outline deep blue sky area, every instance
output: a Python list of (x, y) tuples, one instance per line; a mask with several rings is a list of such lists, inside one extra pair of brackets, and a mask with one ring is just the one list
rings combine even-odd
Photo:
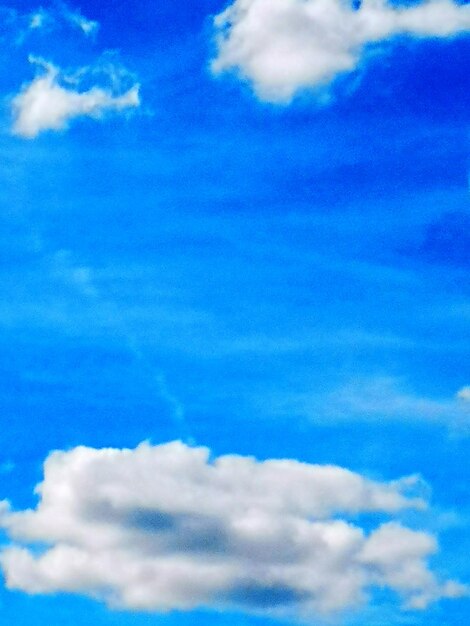
[[(299, 88), (288, 103), (261, 98), (251, 82), (232, 72), (213, 75), (209, 63), (217, 54), (212, 18), (228, 5), (215, 0), (178, 4), (171, 0), (42, 5), (55, 19), (46, 28), (29, 29), (36, 2), (10, 3), (0, 37), (2, 104), (0, 108), (0, 411), (1, 415), (0, 496), (19, 510), (37, 505), (33, 487), (42, 480), (44, 460), (52, 450), (69, 450), (77, 446), (132, 448), (146, 439), (156, 445), (176, 439), (210, 448), (214, 455), (235, 454), (339, 465), (379, 481), (420, 474), (433, 492), (426, 512), (404, 514), (403, 523), (435, 534), (441, 547), (431, 559), (433, 572), (470, 584), (469, 480), (470, 386), (470, 218), (469, 191), (470, 29), (453, 37), (417, 37), (403, 34), (367, 44), (353, 71), (335, 75), (326, 85)], [(166, 613), (110, 609), (86, 594), (38, 594), (1, 588), (0, 618), (17, 625), (176, 626), (292, 626), (296, 619), (210, 608)], [(83, 93), (106, 83), (121, 92), (138, 82), (140, 106), (99, 114), (70, 114), (60, 128), (43, 128), (33, 137), (14, 131), (15, 96), (48, 70), (27, 61), (30, 54), (59, 67), (61, 88)], [(377, 599), (334, 619), (341, 623), (366, 625), (461, 626), (470, 618), (469, 598), (444, 599), (418, 611), (401, 610), (396, 598), (376, 590)], [(89, 37), (61, 15), (78, 10), (100, 27)], [(121, 68), (119, 78), (113, 78), (107, 64)]]

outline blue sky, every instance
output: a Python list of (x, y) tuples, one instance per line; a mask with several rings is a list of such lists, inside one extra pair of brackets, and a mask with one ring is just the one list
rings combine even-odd
[[(204, 0), (190, 4), (144, 1), (132, 3), (37, 4), (23, 1), (0, 8), (1, 93), (0, 120), (0, 270), (3, 295), (0, 306), (2, 444), (0, 454), (2, 547), (0, 609), (7, 623), (188, 626), (274, 626), (278, 623), (457, 626), (468, 620), (469, 549), (470, 317), (469, 107), (470, 13), (469, 4), (364, 1), (360, 7), (333, 0)], [(312, 556), (280, 559), (296, 536), (295, 554), (323, 544)], [(141, 546), (152, 539), (152, 558), (143, 565)], [(334, 484), (325, 489), (323, 468), (333, 467)], [(80, 567), (61, 555), (72, 548), (80, 554)], [(65, 451), (57, 467), (45, 459), (55, 450)], [(211, 539), (216, 528), (226, 538), (223, 549)], [(345, 477), (354, 477), (359, 494), (353, 494)], [(135, 446), (150, 441), (148, 456)], [(280, 468), (268, 459), (290, 459)], [(33, 489), (44, 480), (42, 497)], [(185, 588), (191, 578), (202, 586)]]

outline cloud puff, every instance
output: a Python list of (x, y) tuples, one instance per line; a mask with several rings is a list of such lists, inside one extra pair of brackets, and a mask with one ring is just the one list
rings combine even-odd
[(432, 0), (411, 6), (393, 6), (384, 0), (366, 0), (359, 4), (345, 0), (237, 0), (215, 18), (216, 38), (219, 53), (211, 65), (215, 74), (227, 70), (235, 71), (243, 78), (251, 82), (259, 97), (267, 101), (288, 102), (299, 90), (325, 85), (341, 73), (353, 71), (359, 64), (368, 44), (375, 44), (401, 34), (417, 37), (448, 37), (470, 30), (470, 6), (457, 4), (449, 0)]
[(41, 499), (36, 509), (13, 513), (5, 502), (0, 515), (1, 523), (15, 543), (2, 551), (0, 558), (8, 587), (32, 593), (73, 592), (89, 595), (121, 608), (161, 611), (199, 607), (228, 608), (305, 617), (334, 612), (359, 605), (373, 586), (385, 586), (397, 592), (408, 605), (420, 608), (441, 597), (460, 596), (466, 589), (454, 582), (440, 583), (426, 565), (427, 557), (437, 549), (433, 535), (408, 529), (392, 518), (368, 533), (359, 525), (360, 513), (396, 514), (404, 508), (423, 508), (424, 502), (412, 492), (420, 489), (416, 477), (387, 483), (376, 482), (340, 467), (303, 464), (293, 460), (269, 460), (260, 462), (252, 458), (232, 455), (212, 459), (208, 449), (175, 442), (155, 447), (145, 443), (133, 450), (79, 448), (51, 454), (45, 463), (44, 480), (36, 489)]
[(466, 402), (470, 402), (470, 386), (464, 386), (456, 394), (458, 399)]
[(45, 23), (49, 20), (49, 14), (43, 9), (41, 8), (29, 16), (29, 27), (31, 30), (35, 30), (43, 28)]
[(14, 133), (27, 138), (35, 138), (41, 131), (65, 129), (72, 118), (87, 116), (99, 119), (107, 111), (121, 111), (125, 109), (138, 107), (140, 103), (139, 94), (139, 85), (135, 84), (123, 93), (115, 94), (113, 89), (94, 86), (85, 91), (80, 91), (77, 87), (77, 79), (68, 79), (62, 76), (59, 69), (40, 60), (31, 57), (31, 61), (40, 65), (45, 68), (45, 72), (23, 87), (20, 93), (13, 98), (12, 105), (14, 120), (13, 129)]

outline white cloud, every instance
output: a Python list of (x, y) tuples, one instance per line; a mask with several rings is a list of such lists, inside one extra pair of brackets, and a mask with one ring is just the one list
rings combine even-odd
[(385, 377), (357, 378), (349, 381), (322, 400), (332, 416), (343, 417), (354, 416), (366, 419), (412, 419), (454, 425), (458, 423), (467, 424), (467, 415), (462, 414), (454, 398), (434, 399), (414, 393), (400, 378)]
[[(67, 77), (61, 76), (60, 70), (52, 65), (31, 57), (31, 61), (40, 65), (45, 69), (45, 73), (39, 75), (30, 83), (26, 84), (12, 102), (12, 107), (14, 119), (13, 130), (16, 134), (28, 138), (35, 138), (41, 131), (65, 129), (72, 118), (87, 116), (99, 119), (107, 111), (121, 111), (125, 109), (138, 107), (140, 103), (139, 96), (139, 85), (135, 84), (122, 93), (116, 94), (114, 89), (96, 86), (84, 91), (77, 90), (77, 79), (69, 79), (67, 84)], [(108, 77), (113, 81), (115, 76)]]
[[(359, 606), (367, 597), (368, 589), (376, 585), (394, 589), (410, 607), (421, 608), (438, 598), (462, 595), (465, 587), (453, 582), (440, 583), (427, 566), (427, 557), (437, 550), (434, 536), (404, 527), (395, 519), (402, 509), (423, 507), (417, 479), (409, 478), (387, 483), (373, 481), (340, 467), (303, 464), (293, 460), (270, 460), (259, 462), (252, 458), (232, 455), (211, 459), (208, 449), (175, 442), (157, 446), (142, 444), (134, 450), (76, 448), (67, 452), (53, 452), (45, 463), (44, 482), (36, 488), (41, 500), (36, 509), (13, 513), (5, 502), (0, 509), (0, 522), (15, 543), (1, 552), (0, 559), (8, 587), (32, 593), (67, 592), (84, 593), (121, 608), (151, 610), (189, 609), (200, 606), (309, 617)], [(360, 528), (360, 514), (375, 511), (395, 518), (370, 531)]]
[(60, 25), (69, 25), (78, 29), (87, 36), (95, 35), (99, 28), (99, 24), (96, 20), (91, 20), (82, 15), (81, 12), (68, 6), (66, 3), (59, 3), (54, 7), (48, 8), (47, 10), (42, 7), (32, 13), (28, 16), (29, 20), (29, 27), (32, 31)]
[(349, 72), (357, 68), (365, 54), (367, 45), (384, 41), (401, 34), (417, 37), (447, 37), (470, 31), (470, 6), (455, 3), (450, 0), (432, 0), (408, 7), (394, 7), (384, 0), (365, 0), (357, 10), (346, 0), (236, 0), (215, 19), (218, 54), (212, 64), (213, 72), (235, 71), (244, 79), (251, 82), (260, 99), (277, 102), (288, 102), (300, 90), (329, 84), (340, 73)]
[(457, 398), (466, 402), (470, 402), (470, 386), (463, 386), (457, 393)]
[(44, 9), (41, 8), (29, 16), (29, 29), (35, 30), (43, 28), (45, 24), (49, 19), (48, 14)]
[(80, 11), (69, 8), (67, 5), (63, 4), (60, 8), (60, 13), (64, 20), (68, 22), (72, 25), (80, 29), (86, 36), (90, 36), (95, 34), (99, 28), (99, 24), (97, 21), (88, 19), (80, 13)]
[(49, 35), (52, 31), (56, 31), (64, 28), (72, 28), (79, 31), (87, 37), (94, 36), (97, 32), (99, 28), (99, 23), (86, 17), (79, 11), (71, 7), (64, 3), (58, 2), (48, 8), (40, 7), (28, 13), (22, 13), (14, 9), (6, 7), (0, 7), (0, 21), (2, 28), (4, 34), (14, 35), (14, 40), (17, 45), (23, 44), (31, 33)]
[(291, 415), (302, 415), (315, 421), (330, 424), (346, 421), (389, 421), (420, 422), (444, 426), (462, 435), (468, 435), (470, 431), (470, 416), (468, 403), (464, 402), (466, 394), (465, 387), (454, 396), (431, 397), (417, 393), (404, 379), (398, 377), (380, 376), (360, 376), (345, 378), (342, 383), (328, 391), (311, 390), (286, 393), (279, 393), (277, 389), (267, 397), (266, 393), (262, 404), (255, 402), (255, 409), (259, 411), (268, 405), (271, 414), (286, 416)]

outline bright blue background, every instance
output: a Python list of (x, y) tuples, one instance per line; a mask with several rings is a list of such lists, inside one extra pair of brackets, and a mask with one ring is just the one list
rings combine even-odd
[[(337, 464), (387, 480), (420, 472), (433, 488), (433, 509), (423, 522), (440, 537), (441, 551), (432, 564), (441, 574), (467, 580), (469, 551), (468, 432), (464, 409), (454, 401), (456, 391), (469, 383), (470, 233), (468, 182), (470, 79), (470, 38), (428, 42), (400, 39), (368, 64), (354, 90), (352, 77), (339, 82), (327, 107), (304, 95), (287, 108), (261, 104), (234, 78), (212, 78), (207, 65), (212, 53), (210, 17), (223, 8), (223, 2), (204, 0), (187, 4), (145, 0), (131, 3), (81, 3), (82, 13), (102, 25), (94, 42), (65, 29), (48, 38), (34, 33), (19, 47), (6, 36), (1, 42), (0, 86), (6, 97), (35, 75), (26, 58), (31, 52), (66, 68), (85, 65), (109, 48), (141, 81), (143, 105), (137, 116), (75, 121), (67, 132), (43, 134), (33, 141), (11, 136), (7, 99), (3, 104), (0, 143), (0, 278), (3, 295), (0, 306), (1, 495), (20, 508), (34, 504), (33, 487), (41, 479), (41, 464), (50, 450), (75, 446), (133, 446), (146, 438), (156, 443), (178, 438), (212, 447), (215, 454), (230, 452)], [(59, 626), (63, 624), (203, 626), (272, 624), (269, 619), (202, 612), (161, 616), (114, 613), (91, 601), (67, 596), (33, 597), (2, 590), (0, 600), (5, 623)], [(470, 618), (469, 601), (446, 601), (421, 613), (397, 614), (387, 605), (362, 617), (358, 623), (460, 626)], [(382, 401), (376, 410), (361, 412), (359, 399), (364, 390), (385, 379)], [(358, 398), (338, 408), (333, 398), (344, 387), (356, 389)], [(443, 408), (435, 420), (418, 408), (423, 399)], [(15, 8), (24, 14), (38, 6), (18, 2)], [(410, 400), (402, 408), (394, 400), (402, 393)]]

